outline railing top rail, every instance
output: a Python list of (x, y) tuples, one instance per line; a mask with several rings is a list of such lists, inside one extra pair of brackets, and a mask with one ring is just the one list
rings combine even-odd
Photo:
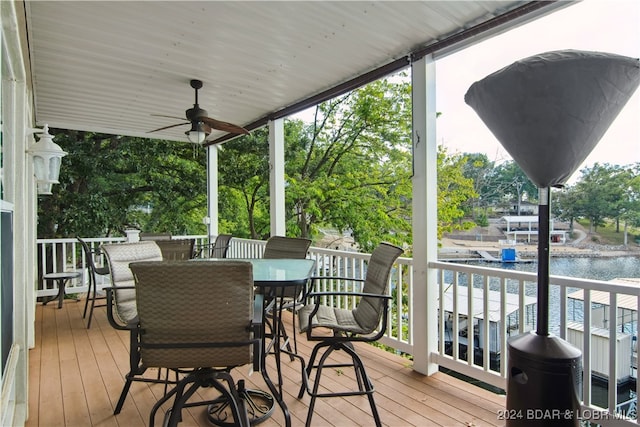
[(479, 266), (468, 265), (459, 263), (451, 262), (434, 261), (427, 264), (431, 268), (435, 268), (460, 272), (471, 274), (477, 274), (498, 277), (503, 277), (511, 279), (533, 282), (537, 281), (537, 274), (530, 272), (524, 272), (512, 270), (507, 270), (498, 268)]
[[(65, 243), (78, 243), (78, 240), (75, 238), (50, 238), (44, 239), (38, 238), (36, 241), (37, 244), (42, 244)], [(87, 242), (105, 242), (122, 241), (126, 241), (126, 237), (119, 236), (117, 237), (111, 237), (89, 238), (81, 238)]]
[[(555, 285), (570, 288), (578, 288), (590, 290), (597, 290), (625, 294), (640, 296), (640, 285), (638, 285), (592, 279), (579, 278), (555, 275), (550, 275), (549, 280), (551, 285)], [(537, 273), (516, 271), (480, 266), (473, 266), (459, 263), (435, 261), (429, 263), (429, 267), (471, 274), (476, 274), (524, 281), (533, 283), (537, 282)]]

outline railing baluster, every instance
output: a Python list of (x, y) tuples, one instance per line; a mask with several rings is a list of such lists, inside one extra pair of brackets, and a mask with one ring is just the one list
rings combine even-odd
[[(518, 284), (519, 284), (519, 293), (518, 291), (519, 299), (519, 314), (518, 312), (519, 322), (518, 326), (519, 328), (519, 333), (522, 334), (525, 332), (526, 322), (525, 316), (526, 314), (526, 305), (525, 298), (526, 294), (525, 289), (525, 281), (521, 279)], [(536, 321), (537, 324), (537, 318)]]
[[(632, 345), (632, 359), (635, 363), (636, 381), (636, 400), (640, 395), (640, 381), (638, 381), (638, 360), (637, 356), (638, 344), (638, 334), (640, 330), (640, 316), (636, 315), (639, 313), (636, 313), (635, 331), (632, 331), (634, 334), (632, 338), (635, 337), (635, 349)], [(637, 399), (636, 401), (636, 406), (635, 404), (636, 412), (636, 423), (640, 425), (640, 414), (638, 414), (639, 408)], [(640, 295), (638, 295), (636, 299), (636, 307), (640, 309)], [(635, 358), (633, 355), (634, 350), (636, 353)]]
[(459, 358), (459, 322), (458, 299), (458, 289), (459, 273), (454, 271), (453, 282), (453, 288), (452, 299), (453, 303), (452, 344), (452, 353), (453, 359), (457, 361)]
[[(592, 311), (591, 308), (591, 291), (586, 288), (583, 292), (584, 293), (583, 310), (583, 331), (586, 331), (583, 335), (583, 378), (590, 379), (592, 374), (591, 357), (591, 348), (592, 344), (591, 323), (592, 325), (591, 316)], [(586, 405), (591, 405), (591, 381), (583, 379), (583, 400)]]
[[(438, 335), (440, 339), (438, 343), (439, 353), (441, 356), (445, 356), (446, 334), (446, 329), (447, 319), (445, 314), (444, 303), (444, 293), (446, 284), (445, 281), (445, 270), (440, 268), (439, 273), (439, 285), (438, 289), (439, 301), (438, 303), (439, 307), (438, 315), (439, 323), (438, 325), (439, 329), (439, 333)], [(453, 324), (451, 329), (453, 332)]]
[[(500, 280), (500, 338), (501, 336), (500, 345), (500, 374), (502, 378), (506, 378), (507, 352), (507, 306), (506, 302), (507, 298), (507, 279), (503, 277)], [(522, 311), (522, 307), (520, 304), (521, 309)]]
[(567, 336), (567, 307), (566, 309), (567, 301), (567, 287), (559, 287), (560, 295), (560, 299), (559, 303), (560, 307), (560, 313), (559, 336), (566, 340)]
[(609, 327), (609, 367), (608, 390), (608, 396), (609, 412), (613, 414), (616, 412), (617, 400), (617, 294), (610, 292), (609, 295), (609, 314), (610, 318)]
[(486, 372), (490, 369), (491, 339), (490, 329), (491, 319), (491, 315), (489, 307), (489, 276), (484, 276), (483, 285), (483, 291), (484, 295), (483, 302), (483, 310), (484, 314), (483, 319), (484, 320), (483, 325), (483, 349), (484, 347), (483, 356), (483, 367)]
[(473, 283), (474, 275), (472, 274), (468, 274), (469, 280), (467, 284), (467, 302), (468, 306), (467, 313), (467, 362), (469, 365), (473, 365), (475, 360), (475, 334), (474, 303), (473, 299), (474, 289)]

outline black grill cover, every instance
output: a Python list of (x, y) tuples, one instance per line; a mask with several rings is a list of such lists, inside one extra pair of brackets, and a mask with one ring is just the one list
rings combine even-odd
[(596, 145), (637, 88), (640, 82), (640, 67), (638, 59), (607, 53), (566, 50), (543, 53), (518, 61), (474, 83), (465, 94), (465, 102), (472, 107), (533, 183), (539, 187), (562, 186), (580, 165)]
[(580, 393), (582, 382), (582, 373), (581, 352), (567, 342), (553, 335), (541, 336), (531, 332), (510, 339), (508, 343), (508, 357), (507, 410), (504, 417), (507, 427), (526, 426), (580, 426)]

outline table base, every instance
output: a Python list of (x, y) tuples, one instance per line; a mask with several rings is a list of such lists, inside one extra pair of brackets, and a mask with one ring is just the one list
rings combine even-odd
[[(245, 400), (245, 404), (251, 425), (257, 425), (270, 417), (275, 406), (275, 398), (270, 394), (261, 390), (243, 389), (238, 391), (241, 399)], [(221, 427), (232, 427), (236, 425), (234, 421), (229, 402), (225, 397), (220, 397), (207, 406), (207, 416), (210, 422)]]
[[(80, 272), (72, 271), (64, 272), (48, 273), (43, 276), (43, 280), (52, 280), (58, 282), (58, 294), (54, 297), (43, 297), (43, 305), (47, 305), (46, 304), (57, 299), (58, 301), (58, 309), (62, 308), (63, 301), (65, 297), (65, 286), (67, 281), (73, 279), (80, 277)], [(75, 299), (76, 303), (80, 299)]]

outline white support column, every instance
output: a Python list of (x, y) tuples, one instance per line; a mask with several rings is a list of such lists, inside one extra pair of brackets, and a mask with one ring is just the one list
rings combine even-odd
[(269, 121), (269, 155), (270, 181), (270, 232), (271, 236), (279, 235), (286, 236), (285, 198), (284, 159), (284, 118)]
[(218, 227), (219, 216), (218, 213), (219, 206), (218, 181), (218, 149), (217, 145), (211, 145), (206, 148), (207, 152), (207, 215), (204, 219), (205, 224), (207, 224), (209, 239), (219, 234)]
[(13, 233), (13, 275), (11, 279), (13, 284), (13, 336), (9, 358), (3, 374), (0, 419), (2, 425), (23, 425), (28, 415), (29, 369), (29, 349), (35, 345), (35, 290), (37, 271), (36, 265), (37, 195), (31, 155), (27, 154), (28, 145), (34, 141), (30, 131), (33, 126), (32, 95), (30, 87), (27, 83), (26, 60), (22, 44), (27, 34), (22, 34), (19, 16), (24, 16), (24, 5), (18, 2), (0, 2), (1, 23), (0, 30), (0, 42), (3, 48), (0, 53), (0, 81), (2, 120), (2, 156), (3, 160), (2, 183), (3, 187), (2, 202), (3, 209), (13, 211), (12, 225)]
[(413, 169), (414, 173), (412, 181), (413, 207), (413, 267), (414, 271), (413, 319), (414, 370), (424, 374), (431, 375), (437, 371), (438, 366), (430, 361), (429, 355), (437, 350), (438, 336), (437, 316), (438, 302), (437, 281), (436, 271), (427, 269), (428, 261), (437, 261), (437, 159), (435, 89), (435, 62), (430, 55), (412, 63), (413, 159)]
[[(29, 286), (36, 283), (36, 268), (37, 262), (36, 251), (28, 252), (32, 248), (36, 248), (37, 228), (37, 199), (32, 157), (26, 153), (29, 142), (33, 141), (33, 136), (26, 131), (33, 126), (29, 102), (30, 93), (24, 79), (13, 82), (14, 127), (12, 134), (15, 139), (12, 166), (14, 170), (13, 194), (10, 198), (14, 204), (14, 241), (13, 245), (14, 263), (14, 343), (18, 345), (20, 350), (15, 379), (15, 390), (16, 396), (14, 421), (20, 422), (20, 419), (27, 416), (28, 406), (28, 364), (29, 360), (28, 349), (35, 347), (35, 315), (36, 293), (35, 286)], [(19, 194), (31, 195), (29, 197), (18, 197)]]

